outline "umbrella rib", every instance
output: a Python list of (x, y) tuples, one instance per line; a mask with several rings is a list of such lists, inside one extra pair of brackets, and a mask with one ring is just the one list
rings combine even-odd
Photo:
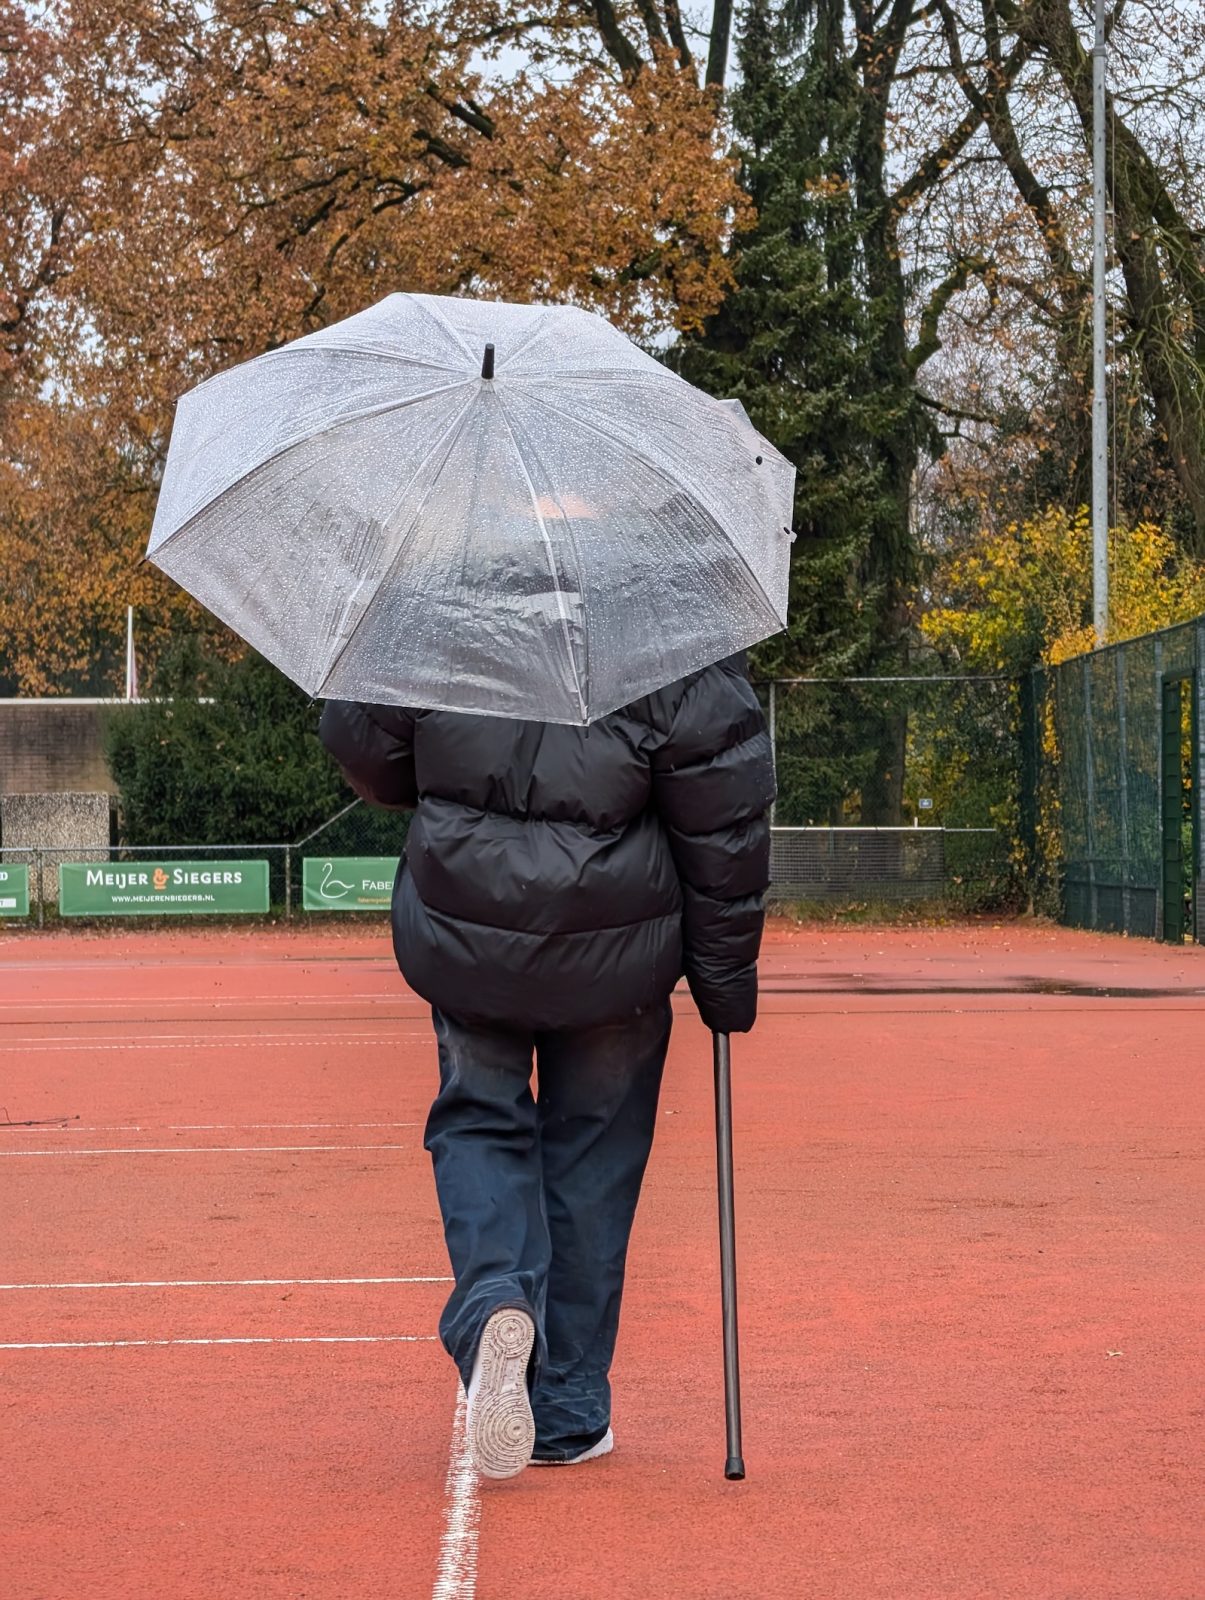
[[(373, 594), (345, 640), (327, 667), (313, 697), (319, 696), (351, 646), (378, 596), (400, 561), (421, 514), (434, 491), (476, 399), (477, 383), (474, 379), (474, 391), (449, 431), (433, 445), (410, 478), (407, 489), (414, 483), (442, 445), (443, 457), (426, 490), (419, 499), (377, 584)], [(399, 494), (395, 499), (400, 502), (403, 496)]]
[[(654, 473), (680, 492), (691, 493), (672, 473), (641, 450), (590, 420), (565, 410), (540, 395), (532, 393), (530, 397), (533, 402), (606, 440), (640, 461)], [(777, 611), (744, 553), (718, 521), (713, 519), (725, 537), (729, 546), (739, 560), (756, 595), (776, 621), (780, 621)]]
[(407, 292), (406, 298), (426, 314), (445, 334), (449, 335), (471, 361), (479, 358), (444, 315), (429, 303), (430, 297)]
[[(460, 367), (433, 360), (394, 354), (388, 351), (360, 344), (331, 342), (309, 345), (297, 341), (262, 353), (256, 360), (266, 361), (274, 358), (333, 354), (363, 356), (393, 364), (441, 372), (460, 372)], [(198, 389), (236, 369), (227, 369), (197, 385)]]
[(554, 308), (542, 308), (545, 314), (541, 316), (526, 337), (521, 340), (519, 344), (505, 354), (498, 363), (499, 373), (525, 353), (532, 345), (544, 335), (548, 325), (548, 317), (547, 312)]
[(637, 382), (662, 381), (669, 385), (684, 387), (702, 395), (694, 386), (653, 361), (651, 365), (659, 370), (642, 367), (570, 367), (511, 374), (512, 378), (531, 384), (546, 383), (558, 384), (575, 380), (585, 380), (601, 382)]
[(162, 539), (147, 555), (155, 561), (164, 547), (188, 529), (209, 510), (218, 498), (250, 480), (297, 448), (356, 424), (428, 401), (438, 396), (477, 382), (475, 377), (466, 376), (456, 381), (400, 400), (384, 402), (374, 407), (335, 420), (323, 428), (291, 439), (278, 447), (212, 495), (182, 522)]
[[(718, 408), (724, 406), (725, 402), (717, 399), (664, 368), (657, 374), (638, 368), (567, 369), (554, 371), (511, 374), (512, 380), (530, 384), (551, 383), (561, 389), (575, 382), (613, 384), (649, 381), (660, 375), (668, 382), (685, 387)], [(749, 428), (757, 438), (763, 454), (774, 457), (790, 467), (789, 459), (750, 423)], [(729, 412), (724, 421), (732, 420)]]
[[(522, 449), (504, 405), (500, 403), (500, 411), (515, 451), (547, 551), (549, 566), (554, 583), (563, 637), (583, 722), (587, 721), (587, 704), (582, 682), (573, 650), (568, 618), (552, 539), (539, 504), (539, 499), (527, 468)], [(574, 547), (574, 556), (578, 571), (578, 584), (579, 598), (583, 595), (580, 564)], [(501, 393), (497, 392), (496, 396), (501, 403)]]

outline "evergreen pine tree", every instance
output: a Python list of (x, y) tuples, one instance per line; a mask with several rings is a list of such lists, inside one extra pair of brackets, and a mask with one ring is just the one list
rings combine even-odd
[[(676, 371), (710, 392), (740, 399), (754, 425), (796, 465), (790, 628), (758, 650), (755, 664), (762, 675), (852, 676), (898, 669), (902, 586), (900, 511), (890, 455), (917, 404), (909, 384), (884, 381), (881, 353), (888, 310), (872, 298), (866, 262), (867, 219), (857, 193), (861, 85), (843, 44), (840, 3), (807, 7), (805, 48), (796, 54), (799, 23), (771, 0), (749, 0), (737, 41), (741, 81), (730, 101), (743, 182), (757, 209), (754, 225), (732, 241), (733, 289), (697, 338), (685, 340), (669, 354)], [(893, 711), (868, 703), (852, 716), (848, 697), (816, 690), (779, 702), (781, 822), (837, 820), (843, 799), (874, 784)]]

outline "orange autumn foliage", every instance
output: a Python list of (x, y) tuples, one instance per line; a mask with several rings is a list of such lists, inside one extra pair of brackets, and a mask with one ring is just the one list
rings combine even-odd
[(570, 7), (557, 12), (543, 44), (561, 70), (485, 76), (478, 47), (481, 26), (520, 26), (519, 6), (384, 6), (373, 0), (215, 0), (69, 0), (50, 8), (0, 0), (0, 97), (20, 108), (0, 138), (0, 510), (0, 671), (32, 693), (85, 676), (103, 644), (121, 640), (126, 603), (138, 605), (140, 640), (151, 650), (195, 608), (151, 568), (139, 568), (178, 395), (206, 376), (403, 290), (573, 302), (603, 312), (639, 339), (696, 326), (718, 304), (728, 280), (722, 249), (743, 206), (714, 97), (670, 51), (650, 46), (643, 71), (620, 74)]

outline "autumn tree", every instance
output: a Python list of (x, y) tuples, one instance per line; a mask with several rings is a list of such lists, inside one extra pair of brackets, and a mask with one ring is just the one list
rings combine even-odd
[[(24, 687), (79, 681), (106, 638), (118, 642), (125, 601), (138, 601), (140, 630), (165, 636), (193, 611), (156, 573), (129, 576), (148, 524), (176, 396), (203, 376), (351, 311), (396, 287), (571, 300), (597, 308), (649, 342), (762, 314), (742, 280), (743, 305), (720, 309), (745, 247), (768, 250), (795, 195), (809, 249), (823, 248), (825, 295), (844, 280), (854, 300), (836, 325), (867, 420), (858, 445), (876, 487), (873, 537), (858, 507), (843, 524), (842, 579), (849, 654), (881, 671), (913, 649), (921, 558), (1056, 503), (1075, 508), (1086, 492), (1090, 376), (1086, 12), (1065, 0), (754, 0), (735, 10), (738, 25), (772, 13), (774, 68), (813, 96), (745, 174), (768, 220), (753, 231), (728, 158), (720, 102), (735, 8), (716, 0), (704, 19), (672, 0), (437, 3), (419, 12), (374, 0), (67, 0), (54, 7), (0, 0), (0, 428), (0, 622)], [(1201, 539), (1201, 209), (1205, 178), (1199, 98), (1203, 43), (1175, 7), (1125, 0), (1111, 11), (1110, 183), (1116, 214), (1116, 262), (1111, 281), (1116, 521), (1159, 519), (1187, 549)], [(819, 547), (801, 502), (799, 665), (821, 608), (806, 598)]]
[[(643, 339), (695, 325), (719, 302), (728, 274), (721, 246), (741, 205), (717, 112), (675, 8), (555, 7), (537, 19), (515, 6), (437, 6), (421, 12), (368, 0), (220, 0), (72, 0), (51, 10), (0, 0), (0, 39), (7, 100), (20, 107), (0, 154), (5, 182), (0, 332), (4, 335), (4, 461), (0, 492), (0, 621), (15, 679), (29, 690), (79, 680), (102, 638), (119, 639), (126, 601), (138, 601), (143, 638), (166, 635), (192, 608), (153, 571), (132, 576), (148, 530), (176, 397), (208, 374), (326, 324), (396, 289), (572, 301), (601, 311)], [(488, 51), (523, 39), (530, 53), (525, 70), (490, 75)]]

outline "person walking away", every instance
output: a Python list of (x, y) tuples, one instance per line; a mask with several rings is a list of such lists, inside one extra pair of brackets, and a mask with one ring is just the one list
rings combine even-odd
[(415, 812), (393, 897), (393, 941), (401, 973), (433, 1009), (441, 1083), (425, 1129), (455, 1282), (439, 1331), (466, 1388), (468, 1444), (484, 1476), (509, 1478), (529, 1464), (580, 1464), (613, 1449), (610, 1371), (616, 1339), (629, 1237), (651, 1144), (671, 1025), (670, 994), (684, 973), (705, 1025), (715, 1032), (744, 1032), (754, 1026), (774, 775), (768, 732), (742, 656), (706, 668), (587, 727), (332, 701), (323, 710), (320, 735), (356, 792), (371, 805)]

